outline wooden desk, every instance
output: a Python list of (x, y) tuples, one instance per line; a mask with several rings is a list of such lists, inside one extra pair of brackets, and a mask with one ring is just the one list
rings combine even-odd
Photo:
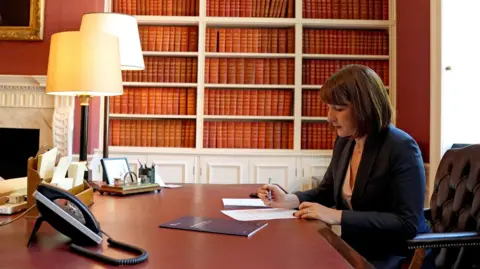
[[(324, 225), (320, 222), (294, 219), (268, 221), (269, 225), (249, 238), (243, 237), (159, 228), (159, 224), (187, 215), (229, 218), (219, 211), (223, 209), (222, 198), (244, 198), (257, 189), (259, 185), (196, 185), (192, 184), (179, 189), (165, 189), (156, 194), (150, 193), (124, 197), (114, 197), (95, 193), (95, 204), (90, 208), (100, 224), (102, 229), (114, 239), (146, 249), (149, 255), (148, 261), (130, 268), (192, 269), (211, 268), (260, 268), (264, 269), (297, 268), (305, 269), (312, 268), (370, 268), (364, 259), (350, 249)], [(111, 268), (102, 264), (71, 252), (67, 248), (68, 238), (57, 232), (45, 222), (37, 234), (36, 242), (27, 250), (26, 245), (33, 224), (32, 220), (22, 219), (5, 227), (0, 227), (0, 266), (7, 268)], [(129, 255), (110, 248), (105, 240), (103, 246), (95, 248), (114, 257), (130, 257)], [(353, 267), (347, 260), (355, 264)]]

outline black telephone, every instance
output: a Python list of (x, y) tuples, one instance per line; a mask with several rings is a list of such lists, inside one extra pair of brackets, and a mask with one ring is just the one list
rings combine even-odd
[[(113, 240), (113, 239), (100, 229), (100, 225), (89, 210), (79, 199), (69, 192), (57, 187), (47, 184), (41, 183), (33, 195), (37, 201), (36, 205), (40, 213), (40, 215), (35, 224), (32, 233), (28, 242), (28, 247), (43, 221), (47, 222), (58, 231), (72, 239), (72, 244), (70, 244), (70, 249), (75, 252), (106, 263), (114, 265), (132, 265), (140, 263), (148, 259), (148, 255), (145, 250)], [(80, 245), (97, 245), (103, 242), (102, 234), (108, 237), (107, 241), (111, 246), (138, 254), (138, 257), (127, 259), (114, 259), (84, 248)]]

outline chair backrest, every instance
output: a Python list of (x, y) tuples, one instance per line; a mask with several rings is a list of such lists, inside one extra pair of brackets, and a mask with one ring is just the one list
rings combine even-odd
[[(473, 231), (480, 231), (480, 144), (474, 144), (467, 147), (451, 149), (446, 152), (442, 158), (436, 173), (434, 190), (430, 201), (431, 211), (431, 225), (432, 232), (439, 233), (450, 232)], [(461, 248), (450, 248), (438, 250), (436, 261), (438, 267), (448, 268), (452, 268), (475, 257), (469, 254), (470, 250)]]

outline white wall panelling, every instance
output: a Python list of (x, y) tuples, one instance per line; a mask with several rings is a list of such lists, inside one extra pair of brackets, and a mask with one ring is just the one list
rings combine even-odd
[(161, 177), (162, 180), (166, 183), (196, 183), (194, 172), (195, 172), (195, 156), (176, 156), (154, 155), (151, 156), (147, 156), (147, 164), (149, 167), (154, 164), (155, 165), (156, 175)]

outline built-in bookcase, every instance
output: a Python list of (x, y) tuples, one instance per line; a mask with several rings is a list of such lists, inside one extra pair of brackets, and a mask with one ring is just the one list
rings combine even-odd
[[(301, 158), (329, 157), (335, 139), (326, 122), (328, 109), (320, 100), (319, 90), (326, 79), (343, 66), (356, 63), (369, 66), (381, 76), (395, 106), (395, 31), (394, 0), (153, 0), (106, 0), (106, 10), (137, 16), (146, 69), (142, 71), (123, 71), (124, 95), (110, 98), (110, 155), (129, 155), (147, 159), (151, 156), (195, 156), (193, 171), (203, 156), (246, 156), (248, 163), (263, 157), (282, 156), (300, 158), (294, 161), (295, 177), (308, 176), (324, 171), (324, 163), (307, 173)], [(237, 181), (258, 182), (259, 173), (252, 172), (255, 179), (245, 176)], [(288, 172), (284, 183), (293, 180)], [(203, 181), (195, 176), (193, 181)]]

